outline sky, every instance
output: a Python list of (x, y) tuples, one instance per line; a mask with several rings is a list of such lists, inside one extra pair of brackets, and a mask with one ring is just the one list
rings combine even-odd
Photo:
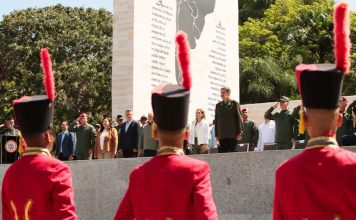
[[(30, 7), (37, 7), (35, 8), (50, 6), (58, 4), (61, 4), (65, 6), (80, 7), (90, 7), (98, 9), (100, 8), (104, 8), (109, 11), (113, 13), (113, 1), (115, 0), (0, 0), (0, 20), (2, 20), (3, 15), (9, 14), (11, 11), (15, 10), (24, 9)], [(354, 0), (344, 0), (344, 1), (349, 3), (350, 5), (351, 10), (356, 11), (356, 1)]]
[[(0, 0), (0, 20), (2, 20), (3, 15), (9, 14), (11, 11), (30, 7), (34, 7), (38, 8), (43, 7), (59, 4), (61, 4), (65, 6), (80, 7), (90, 7), (98, 9), (100, 8), (104, 8), (109, 11), (113, 12), (113, 1), (115, 0)], [(351, 10), (356, 11), (356, 1), (354, 0), (344, 0), (344, 1), (349, 3), (351, 8)]]
[(65, 6), (78, 7), (89, 7), (97, 9), (101, 8), (105, 8), (107, 10), (111, 12), (113, 12), (113, 1), (115, 0), (0, 0), (0, 20), (2, 20), (3, 16), (4, 15), (8, 14), (14, 10), (18, 10), (23, 9), (30, 7), (38, 8), (55, 5), (57, 4), (61, 4)]

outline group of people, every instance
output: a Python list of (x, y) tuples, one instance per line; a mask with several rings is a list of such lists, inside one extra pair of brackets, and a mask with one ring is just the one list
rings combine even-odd
[(110, 117), (105, 117), (100, 124), (95, 124), (94, 126), (88, 123), (88, 116), (84, 113), (81, 114), (77, 120), (75, 125), (70, 126), (68, 121), (61, 121), (61, 132), (57, 134), (57, 139), (55, 149), (57, 158), (61, 160), (71, 160), (75, 159), (80, 160), (88, 160), (89, 158), (98, 159), (111, 159), (121, 157), (127, 158), (132, 157), (137, 157), (138, 155), (149, 156), (155, 156), (158, 148), (158, 141), (153, 138), (152, 134), (154, 126), (153, 119), (153, 114), (149, 112), (148, 117), (142, 116), (140, 121), (133, 120), (133, 114), (132, 110), (126, 110), (125, 113), (126, 122), (121, 114), (116, 117), (116, 126)]
[[(345, 75), (349, 70), (348, 53), (338, 51), (336, 55), (336, 64), (305, 65), (301, 64), (296, 67), (296, 78), (303, 105), (299, 111), (300, 118), (299, 127), (304, 127), (310, 137), (304, 151), (280, 165), (276, 171), (273, 213), (273, 220), (293, 219), (356, 219), (356, 195), (355, 190), (356, 154), (339, 147), (336, 140), (338, 127), (342, 126), (343, 117), (341, 99), (342, 83)], [(179, 33), (176, 38), (179, 62), (182, 73), (182, 85), (166, 84), (154, 88), (151, 96), (154, 118), (153, 129), (149, 133), (158, 143), (157, 155), (145, 163), (135, 168), (130, 175), (128, 188), (116, 212), (114, 220), (153, 219), (218, 219), (217, 211), (212, 195), (210, 176), (210, 169), (208, 163), (184, 155), (183, 143), (186, 135), (191, 84), (189, 68), (187, 38), (184, 33)], [(53, 147), (54, 137), (52, 131), (54, 92), (51, 68), (45, 68), (49, 64), (43, 61), (45, 76), (46, 96), (25, 96), (13, 102), (16, 119), (27, 145), (22, 157), (9, 167), (3, 179), (2, 190), (2, 216), (4, 220), (21, 218), (30, 219), (77, 219), (71, 173), (66, 164), (50, 156), (49, 150)], [(103, 129), (97, 134), (96, 141), (94, 128), (86, 123), (87, 118), (84, 114), (80, 116), (80, 125), (72, 129), (79, 141), (84, 129), (92, 132), (86, 149), (77, 151), (78, 158), (86, 158), (92, 153), (103, 158), (112, 158), (115, 152), (107, 147), (109, 136), (117, 135), (120, 140), (113, 138), (113, 143), (118, 142), (123, 155), (128, 157), (138, 153), (138, 148), (128, 149), (125, 144), (131, 142), (125, 135), (122, 141), (121, 134), (140, 124), (130, 120), (131, 111), (125, 111), (126, 120), (118, 129), (110, 128), (110, 120), (103, 121)], [(226, 87), (221, 90), (223, 100), (217, 104), (215, 118), (215, 136), (219, 143), (221, 152), (233, 152), (238, 141), (244, 140), (244, 127), (255, 127), (250, 123), (243, 123), (243, 111), (237, 102), (228, 98), (230, 92)], [(274, 118), (276, 125), (276, 142), (280, 149), (290, 148), (294, 130), (285, 129), (294, 124), (294, 117), (290, 116), (288, 109), (288, 100), (282, 98), (279, 102), (266, 112), (266, 118)], [(338, 50), (347, 49), (347, 39), (340, 39), (339, 33), (348, 33), (343, 19), (347, 14), (347, 3), (339, 2), (335, 9), (335, 45)], [(196, 130), (200, 127), (207, 128), (198, 118), (202, 118), (200, 109), (197, 113), (197, 121), (193, 123), (194, 136), (189, 138), (196, 152), (206, 152), (205, 142), (200, 142), (199, 137), (206, 137)], [(282, 112), (272, 113), (279, 104), (282, 108)], [(278, 138), (288, 136), (288, 142)], [(50, 56), (44, 51), (44, 60)], [(129, 136), (139, 135), (136, 130)], [(69, 125), (64, 122), (63, 127)], [(133, 146), (138, 146), (136, 141)]]
[[(210, 124), (206, 121), (204, 109), (200, 108), (195, 110), (195, 120), (188, 125), (185, 132), (184, 150), (186, 154), (206, 154), (213, 148), (218, 148), (218, 152), (234, 152), (239, 145), (247, 145), (249, 151), (263, 151), (266, 146), (273, 146), (277, 149), (292, 149), (299, 143), (304, 143), (304, 147), (309, 139), (308, 131), (300, 128), (300, 119), (301, 105), (289, 111), (289, 97), (282, 96), (276, 104), (266, 111), (264, 115), (265, 122), (258, 127), (254, 121), (249, 119), (249, 109), (245, 107), (240, 107), (239, 103), (230, 98), (230, 91), (229, 87), (222, 87), (221, 92), (222, 101), (216, 105), (215, 120)], [(57, 158), (64, 160), (76, 158), (80, 160), (88, 159), (92, 154), (92, 158), (101, 159), (123, 158), (142, 156), (149, 157), (156, 156), (159, 143), (153, 136), (155, 125), (153, 118), (153, 113), (148, 113), (147, 117), (142, 115), (139, 121), (133, 120), (133, 110), (125, 110), (125, 118), (119, 114), (114, 122), (111, 118), (105, 117), (101, 124), (90, 125), (87, 121), (87, 116), (84, 112), (78, 119), (78, 124), (70, 129), (67, 120), (61, 123), (62, 132), (57, 135), (56, 154)], [(351, 103), (346, 110), (348, 101), (346, 97), (340, 97), (340, 111), (343, 115), (343, 121), (341, 127), (337, 131), (337, 139), (339, 146), (356, 144), (354, 142), (348, 143), (348, 136), (354, 136), (356, 129), (356, 100)], [(282, 109), (278, 112), (274, 112), (278, 107)]]
[[(222, 101), (216, 105), (216, 116), (214, 121), (210, 124), (206, 121), (204, 109), (200, 108), (195, 111), (195, 119), (186, 129), (185, 139), (183, 146), (186, 154), (206, 154), (213, 148), (218, 148), (218, 152), (234, 152), (239, 145), (247, 145), (248, 151), (263, 151), (266, 146), (275, 146), (275, 149), (291, 149), (299, 143), (304, 143), (304, 147), (309, 139), (308, 131), (300, 128), (300, 119), (301, 105), (289, 111), (289, 97), (282, 96), (276, 104), (266, 111), (264, 115), (264, 123), (258, 127), (254, 121), (249, 119), (249, 109), (245, 107), (240, 107), (239, 103), (230, 98), (230, 91), (229, 87), (222, 87), (221, 92)], [(55, 156), (62, 161), (78, 159), (78, 160), (99, 159), (127, 158), (140, 156), (151, 157), (156, 155), (159, 144), (153, 137), (155, 126), (152, 113), (148, 113), (147, 117), (143, 115), (138, 121), (133, 120), (133, 110), (126, 110), (124, 115), (118, 115), (115, 121), (108, 117), (104, 118), (100, 124), (92, 125), (88, 123), (88, 117), (85, 113), (81, 114), (74, 125), (65, 120), (61, 122), (61, 132), (57, 134), (55, 145)], [(339, 105), (343, 118), (341, 127), (337, 129), (337, 139), (339, 146), (356, 144), (350, 137), (355, 136), (356, 126), (356, 99), (347, 107), (348, 101), (347, 97), (341, 97)], [(15, 128), (14, 118), (8, 117), (5, 121), (5, 125), (0, 128), (0, 136), (21, 136), (21, 132)], [(23, 147), (19, 147), (19, 156), (23, 151)], [(282, 109), (278, 112), (274, 112), (278, 106)]]
[[(274, 120), (275, 124), (275, 141), (277, 149), (291, 149), (295, 148), (299, 144), (306, 144), (309, 139), (308, 129), (305, 128), (303, 120), (301, 119), (302, 117), (304, 106), (301, 104), (294, 108), (293, 111), (289, 110), (289, 97), (282, 96), (276, 104), (266, 111), (265, 118)], [(348, 99), (346, 97), (342, 96), (339, 101), (339, 111), (343, 116), (342, 125), (336, 130), (337, 141), (339, 146), (347, 146), (356, 145), (356, 141), (351, 141), (355, 138), (356, 126), (356, 99), (348, 106), (347, 111), (346, 108), (348, 103)], [(273, 113), (278, 106), (280, 106), (281, 110), (282, 111)]]

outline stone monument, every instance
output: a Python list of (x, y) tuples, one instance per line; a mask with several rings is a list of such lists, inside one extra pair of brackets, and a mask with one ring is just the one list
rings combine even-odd
[(123, 113), (125, 109), (133, 109), (136, 118), (151, 111), (151, 92), (152, 88), (162, 83), (176, 83), (181, 81), (179, 70), (176, 59), (176, 51), (175, 38), (176, 32), (181, 30), (187, 33), (191, 49), (190, 53), (191, 59), (192, 85), (189, 121), (194, 120), (196, 108), (205, 108), (207, 120), (211, 122), (214, 117), (215, 104), (220, 100), (220, 87), (227, 84), (231, 89), (233, 98), (239, 101), (239, 73), (238, 50), (238, 0), (226, 0), (222, 1), (210, 0), (114, 0), (113, 50), (112, 83), (112, 116)]

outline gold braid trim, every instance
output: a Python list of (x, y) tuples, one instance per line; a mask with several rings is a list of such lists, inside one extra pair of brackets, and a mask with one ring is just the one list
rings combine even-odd
[(157, 156), (170, 155), (174, 155), (172, 154), (179, 155), (185, 155), (183, 149), (178, 147), (170, 146), (164, 146), (160, 147), (158, 151)]
[(48, 149), (47, 148), (37, 147), (27, 147), (23, 154), (23, 156), (34, 155), (41, 154), (51, 156), (51, 155)]
[(334, 138), (325, 136), (320, 136), (322, 137), (316, 137), (309, 140), (307, 145), (305, 149), (311, 149), (324, 147), (328, 147), (337, 148), (339, 147), (336, 140)]

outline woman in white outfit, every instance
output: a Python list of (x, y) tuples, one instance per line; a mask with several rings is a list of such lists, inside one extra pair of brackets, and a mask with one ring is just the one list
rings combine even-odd
[(208, 123), (205, 119), (205, 111), (202, 109), (197, 109), (196, 112), (196, 120), (192, 122), (190, 129), (190, 133), (189, 142), (195, 154), (204, 154), (208, 153), (208, 147), (209, 131), (209, 127)]
[(104, 118), (102, 124), (102, 130), (97, 134), (96, 143), (94, 151), (94, 155), (99, 159), (113, 159), (115, 156), (117, 151), (118, 139), (118, 134), (116, 129), (111, 127), (111, 119), (107, 118)]

